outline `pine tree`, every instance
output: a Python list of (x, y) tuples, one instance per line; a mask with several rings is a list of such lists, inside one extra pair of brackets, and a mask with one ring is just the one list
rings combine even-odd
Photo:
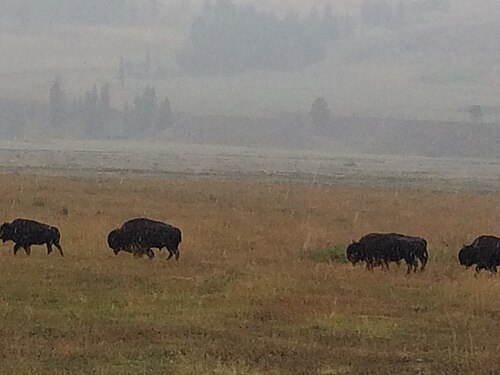
[(152, 68), (152, 59), (150, 50), (149, 47), (146, 51), (145, 59), (144, 64), (144, 78), (147, 80), (151, 78)]
[(171, 109), (171, 105), (169, 100), (166, 96), (165, 99), (158, 109), (158, 114), (156, 122), (156, 129), (159, 130), (164, 130), (171, 126), (173, 122), (173, 117)]
[(125, 63), (124, 58), (125, 57), (121, 56), (119, 65), (118, 74), (118, 79), (121, 85), (123, 86), (125, 81), (126, 76)]
[(52, 126), (60, 128), (64, 125), (65, 119), (66, 103), (65, 94), (61, 87), (60, 79), (56, 78), (50, 90), (50, 119)]
[(100, 102), (100, 106), (104, 113), (106, 113), (109, 111), (110, 107), (110, 103), (109, 84), (105, 84), (101, 89), (101, 95)]
[(322, 130), (326, 129), (330, 122), (330, 118), (331, 114), (327, 103), (325, 99), (321, 97), (315, 99), (311, 107), (310, 114), (311, 119), (314, 126), (316, 130)]

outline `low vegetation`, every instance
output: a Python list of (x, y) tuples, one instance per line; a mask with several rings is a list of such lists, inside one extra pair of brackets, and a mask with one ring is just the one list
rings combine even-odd
[(302, 254), (302, 259), (309, 259), (316, 262), (327, 263), (333, 262), (338, 263), (348, 263), (345, 252), (345, 248), (338, 246), (336, 247), (327, 247), (308, 249), (304, 250)]
[[(14, 257), (11, 244), (1, 244), (0, 271), (0, 373), (12, 374), (312, 374), (490, 374), (500, 369), (500, 343), (495, 332), (500, 314), (500, 280), (485, 273), (474, 279), (473, 272), (459, 268), (455, 253), (462, 244), (483, 233), (498, 233), (500, 194), (434, 192), (422, 189), (378, 189), (275, 184), (129, 179), (99, 179), (42, 178), (2, 175), (0, 187), (0, 221), (24, 216), (59, 226), (66, 257), (48, 256), (44, 247), (33, 247), (30, 259), (23, 252)], [(396, 231), (423, 236), (429, 240), (431, 260), (426, 271), (406, 276), (404, 267), (366, 272), (363, 267), (345, 264), (342, 248), (368, 231)], [(165, 251), (153, 260), (135, 259), (129, 254), (112, 255), (105, 242), (107, 232), (133, 216), (147, 216), (172, 223), (184, 230), (180, 261), (166, 261)]]

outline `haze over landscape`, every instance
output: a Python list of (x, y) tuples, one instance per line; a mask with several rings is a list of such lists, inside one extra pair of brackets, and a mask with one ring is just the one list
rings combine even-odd
[(1, 0), (0, 5), (0, 45), (2, 49), (2, 63), (0, 67), (0, 136), (5, 139), (30, 140), (61, 138), (87, 139), (92, 138), (121, 139), (154, 138), (176, 143), (229, 145), (251, 147), (307, 149), (354, 153), (407, 154), (430, 156), (499, 157), (500, 93), (498, 63), (500, 56), (500, 6), (494, 1), (437, 0), (287, 1), (172, 0), (86, 1), (67, 0), (35, 1)]
[(0, 374), (68, 375), (207, 374), (230, 375), (499, 374), (500, 279), (496, 275), (500, 261), (500, 143), (500, 4), (494, 0), (0, 0)]

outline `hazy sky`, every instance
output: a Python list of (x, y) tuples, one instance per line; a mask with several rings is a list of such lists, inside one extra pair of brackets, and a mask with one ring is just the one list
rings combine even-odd
[[(500, 2), (491, 0), (450, 0), (450, 11), (446, 14), (431, 14), (420, 22), (397, 28), (374, 27), (364, 24), (360, 17), (360, 1), (348, 0), (330, 1), (337, 16), (354, 16), (355, 32), (328, 45), (326, 59), (296, 72), (250, 71), (230, 76), (191, 76), (185, 73), (177, 60), (179, 52), (188, 45), (190, 24), (203, 5), (203, 0), (163, 0), (165, 12), (161, 22), (148, 23), (80, 24), (32, 23), (28, 16), (21, 25), (3, 20), (0, 26), (0, 46), (2, 50), (2, 65), (0, 69), (0, 97), (36, 100), (47, 100), (47, 92), (55, 76), (61, 76), (66, 91), (71, 96), (82, 95), (95, 83), (111, 82), (112, 106), (119, 108), (148, 84), (155, 84), (159, 93), (169, 95), (176, 109), (193, 113), (267, 114), (283, 112), (307, 111), (314, 97), (324, 96), (334, 112), (340, 115), (451, 119), (464, 117), (464, 109), (473, 103), (493, 107), (499, 106), (498, 63), (500, 56)], [(151, 80), (130, 79), (123, 87), (117, 84), (116, 76), (121, 55), (132, 64), (141, 64), (148, 49), (151, 55), (154, 67), (162, 70), (162, 75)], [(322, 12), (325, 1), (283, 0), (269, 0), (241, 1), (237, 3), (255, 4), (260, 10), (272, 9), (281, 15), (292, 9), (305, 17), (314, 5)], [(17, 4), (11, 0), (0, 0), (0, 4)]]

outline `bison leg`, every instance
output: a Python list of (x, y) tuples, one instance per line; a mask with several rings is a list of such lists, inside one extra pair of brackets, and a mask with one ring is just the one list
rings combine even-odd
[(176, 250), (175, 255), (175, 260), (178, 261), (180, 256), (179, 250)]
[(14, 246), (13, 251), (13, 252), (16, 257), (17, 253), (21, 247), (22, 246), (16, 243)]
[(173, 257), (174, 253), (169, 249), (168, 250), (169, 254), (167, 258), (167, 260), (169, 260)]
[(138, 244), (134, 243), (135, 244), (131, 244), (129, 247), (130, 252), (132, 253), (134, 258), (142, 258), (145, 252), (145, 249), (141, 248)]
[(389, 266), (387, 261), (385, 260), (378, 260), (375, 262), (375, 266), (380, 266), (383, 272), (385, 269), (389, 270)]
[(53, 243), (59, 251), (61, 256), (64, 256), (62, 248), (60, 245), (58, 240), (54, 240), (56, 241), (53, 241)]
[(147, 254), (150, 260), (154, 259), (155, 255), (154, 251), (150, 248), (146, 250), (146, 254)]
[(53, 251), (52, 246), (50, 242), (47, 242), (46, 244), (48, 255), (50, 255), (52, 251)]
[[(134, 247), (133, 251), (134, 255), (134, 257), (141, 258), (145, 255), (147, 255), (151, 260), (151, 254), (152, 250), (149, 248), (144, 248), (137, 246), (138, 247)], [(154, 257), (154, 252), (153, 255)]]
[(412, 263), (410, 262), (408, 263), (407, 264), (407, 274), (408, 276), (411, 272), (412, 267)]
[(366, 266), (366, 270), (371, 270), (369, 271), (373, 270), (375, 262), (376, 262), (376, 260), (372, 258), (367, 258), (366, 260), (365, 258)]
[(420, 259), (421, 263), (421, 267), (420, 270), (421, 272), (424, 271), (427, 263), (427, 259), (423, 258), (424, 259)]
[(25, 252), (27, 256), (30, 256), (31, 254), (31, 247), (29, 246), (25, 246), (27, 247), (24, 247)]

